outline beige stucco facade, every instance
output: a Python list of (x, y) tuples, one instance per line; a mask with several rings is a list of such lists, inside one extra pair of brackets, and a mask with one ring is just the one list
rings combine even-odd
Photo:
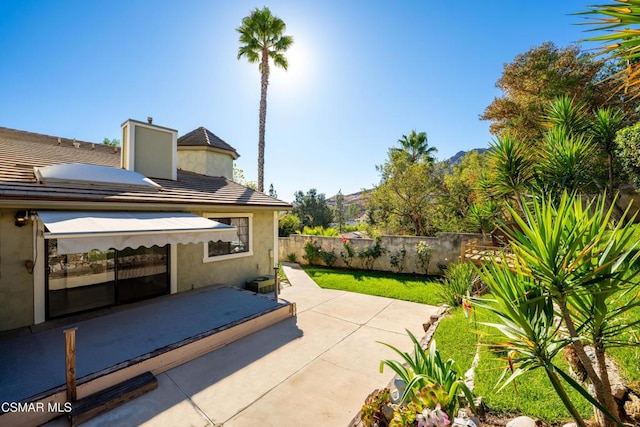
[[(6, 209), (0, 209), (0, 330), (12, 329), (33, 324), (34, 314), (34, 275), (28, 271), (25, 265), (26, 260), (34, 261), (33, 240), (33, 227), (29, 221), (24, 227), (15, 227), (15, 215), (18, 210)], [(38, 254), (39, 257), (45, 254)]]
[[(221, 285), (243, 286), (247, 280), (263, 275), (272, 274), (274, 264), (273, 255), (275, 251), (274, 244), (274, 216), (273, 211), (262, 210), (253, 212), (250, 234), (252, 241), (252, 255), (243, 254), (235, 258), (211, 261), (205, 261), (204, 243), (183, 245), (177, 245), (177, 291), (181, 292), (205, 286), (220, 284)], [(207, 212), (223, 217), (230, 212), (212, 210)], [(206, 212), (199, 212), (200, 216)]]
[(233, 158), (230, 154), (208, 147), (178, 147), (178, 168), (184, 170), (210, 176), (222, 176), (228, 179), (233, 179)]

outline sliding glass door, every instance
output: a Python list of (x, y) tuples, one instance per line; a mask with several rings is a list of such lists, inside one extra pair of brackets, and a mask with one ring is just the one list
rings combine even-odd
[(48, 259), (46, 270), (47, 304), (47, 318), (50, 319), (84, 311), (145, 299), (169, 293), (169, 246), (146, 248), (100, 251), (90, 251), (86, 253), (59, 254), (57, 250), (57, 239), (46, 240)]

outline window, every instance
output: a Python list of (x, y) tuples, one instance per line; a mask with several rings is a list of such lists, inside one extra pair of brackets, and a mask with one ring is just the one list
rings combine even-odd
[(230, 242), (215, 241), (209, 241), (205, 248), (205, 261), (213, 261), (237, 257), (248, 256), (252, 255), (252, 241), (251, 237), (252, 225), (252, 216), (249, 214), (210, 214), (205, 216), (220, 223), (230, 225), (236, 227), (237, 231), (236, 239)]

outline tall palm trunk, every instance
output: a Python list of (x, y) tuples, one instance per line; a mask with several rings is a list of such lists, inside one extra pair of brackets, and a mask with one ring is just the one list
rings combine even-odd
[(266, 48), (262, 50), (261, 67), (261, 94), (259, 110), (259, 132), (258, 155), (258, 191), (264, 192), (264, 163), (265, 141), (266, 114), (267, 106), (267, 94), (269, 74), (268, 50)]

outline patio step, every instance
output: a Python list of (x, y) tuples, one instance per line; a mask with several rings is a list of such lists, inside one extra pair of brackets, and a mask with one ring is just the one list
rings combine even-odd
[(123, 404), (157, 388), (158, 384), (157, 378), (150, 372), (146, 372), (142, 374), (76, 401), (72, 406), (73, 408), (69, 417), (72, 426), (75, 426)]

